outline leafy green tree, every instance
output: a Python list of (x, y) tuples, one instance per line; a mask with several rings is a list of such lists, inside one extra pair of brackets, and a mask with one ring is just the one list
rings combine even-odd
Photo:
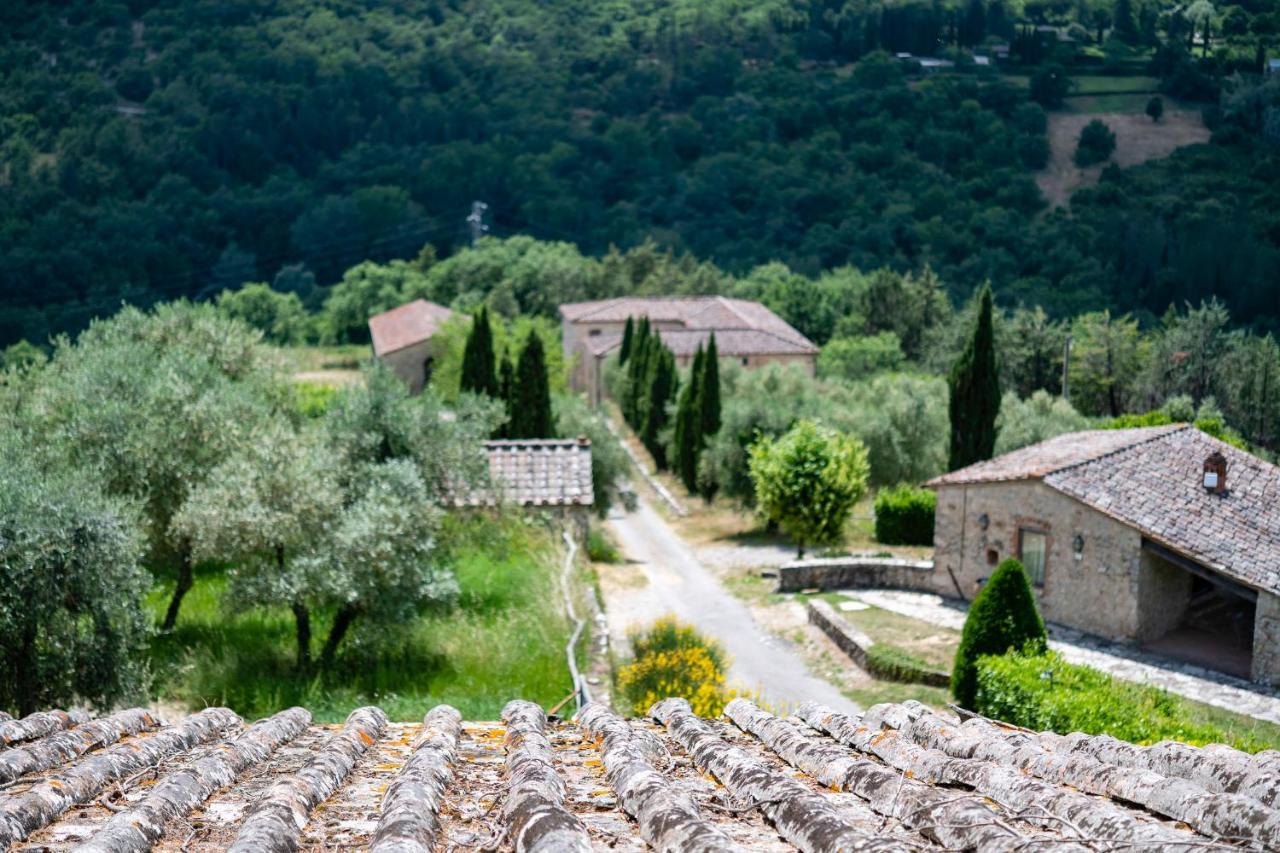
[(1071, 324), (1072, 348), (1068, 371), (1069, 399), (1078, 410), (1085, 414), (1118, 416), (1129, 406), (1144, 356), (1141, 339), (1136, 320), (1127, 315), (1115, 318), (1106, 310), (1080, 315)]
[(1116, 0), (1112, 11), (1113, 27), (1116, 36), (1127, 45), (1134, 46), (1140, 42), (1137, 19), (1134, 13), (1133, 0)]
[(668, 466), (663, 432), (667, 425), (668, 417), (668, 404), (675, 400), (679, 392), (677, 371), (674, 354), (654, 335), (648, 348), (647, 369), (644, 384), (646, 391), (643, 422), (639, 434), (642, 442), (652, 455), (658, 470), (666, 470)]
[(885, 331), (872, 336), (852, 338), (834, 338), (823, 347), (818, 358), (818, 374), (823, 377), (838, 378), (854, 381), (867, 378), (878, 373), (896, 371), (906, 362), (896, 333)]
[(1005, 322), (1000, 335), (1001, 377), (1007, 386), (1021, 397), (1028, 397), (1037, 390), (1045, 390), (1055, 395), (1061, 391), (1063, 351), (1068, 329), (1065, 323), (1050, 319), (1040, 306), (1030, 309), (1019, 306)]
[(418, 298), (427, 287), (426, 277), (414, 266), (403, 261), (394, 261), (382, 265), (367, 260), (345, 271), (340, 282), (331, 288), (324, 302), (322, 317), (329, 336), (337, 342), (365, 343), (370, 340), (367, 322), (372, 316)]
[(1115, 149), (1116, 141), (1115, 135), (1105, 123), (1098, 119), (1093, 119), (1082, 129), (1073, 158), (1077, 166), (1085, 167), (1108, 160)]
[(646, 412), (648, 385), (649, 362), (653, 358), (656, 347), (660, 345), (655, 334), (651, 334), (648, 317), (642, 317), (637, 326), (632, 353), (626, 365), (625, 397), (621, 402), (624, 418), (638, 432), (642, 427)]
[(501, 363), (499, 381), (500, 392), (499, 397), (503, 404), (503, 417), (502, 422), (494, 433), (496, 438), (511, 438), (511, 414), (515, 401), (516, 376), (514, 363), (509, 353), (503, 356)]
[(856, 438), (836, 432), (808, 420), (801, 420), (779, 439), (762, 438), (750, 449), (750, 470), (761, 512), (767, 519), (778, 524), (797, 544), (798, 556), (802, 558), (807, 544), (825, 544), (838, 541), (854, 505), (866, 491), (869, 468), (866, 448)]
[(722, 405), (721, 398), (718, 349), (714, 330), (710, 335), (703, 361), (700, 375), (698, 394), (701, 409), (700, 424), (701, 448), (711, 436), (715, 435), (720, 430)]
[(690, 493), (696, 493), (698, 486), (698, 460), (703, 442), (701, 427), (701, 385), (703, 380), (704, 350), (699, 346), (694, 359), (688, 381), (681, 390), (678, 399), (676, 420), (673, 432), (673, 447), (676, 472)]
[(1220, 384), (1222, 404), (1230, 423), (1238, 427), (1244, 436), (1251, 444), (1274, 450), (1280, 443), (1277, 430), (1280, 425), (1280, 348), (1271, 334), (1265, 336), (1241, 335), (1234, 339), (1224, 359), (1223, 377)]
[(952, 671), (951, 691), (955, 700), (961, 707), (972, 708), (976, 696), (978, 658), (984, 655), (1000, 655), (1029, 648), (1036, 652), (1042, 651), (1047, 641), (1045, 626), (1038, 612), (1028, 579), (1021, 563), (1011, 558), (1004, 561), (997, 567), (970, 605)]
[(625, 365), (630, 355), (633, 342), (634, 332), (634, 326), (633, 317), (628, 316), (625, 323), (618, 356), (619, 364)]
[(193, 581), (194, 561), (190, 537), (171, 523), (193, 489), (201, 485), (216, 466), (247, 443), (265, 418), (292, 400), (256, 330), (228, 318), (211, 305), (161, 304), (150, 315), (128, 307), (108, 321), (96, 323), (74, 343), (61, 341), (27, 397), (28, 413), (44, 435), (43, 452), (56, 459), (63, 459), (96, 479), (108, 494), (136, 500), (142, 508), (148, 542), (148, 563), (176, 571), (176, 585), (161, 629), (171, 630)]
[(500, 396), (500, 386), (495, 361), (492, 332), (487, 308), (482, 307), (475, 317), (466, 340), (462, 361), (460, 387), (460, 391), (481, 394), (495, 398)]
[(1153, 122), (1159, 122), (1164, 112), (1164, 106), (1163, 99), (1157, 95), (1151, 97), (1148, 101), (1145, 108), (1145, 113), (1151, 118)]
[(17, 371), (39, 366), (47, 362), (48, 357), (45, 351), (24, 339), (12, 344), (0, 351), (0, 372), (11, 370)]
[(312, 616), (315, 602), (302, 561), (317, 548), (325, 548), (326, 533), (339, 516), (343, 501), (337, 470), (340, 459), (326, 447), (318, 430), (300, 432), (284, 422), (272, 423), (220, 465), (191, 495), (173, 519), (173, 528), (191, 542), (197, 559), (228, 561), (234, 565), (230, 597), (237, 606), (254, 607), (271, 604), (289, 607), (295, 618), (297, 670), (304, 673), (311, 668)]
[(1087, 429), (1091, 426), (1089, 419), (1078, 412), (1066, 401), (1043, 390), (1038, 390), (1025, 399), (1021, 399), (1012, 391), (1005, 393), (1001, 405), (998, 426), (999, 430), (994, 452), (998, 455), (1049, 439), (1058, 435)]
[(555, 431), (545, 357), (541, 337), (534, 332), (530, 332), (521, 351), (516, 369), (516, 380), (510, 414), (510, 437), (514, 439), (553, 437)]
[(229, 317), (240, 320), (263, 333), (264, 339), (280, 345), (294, 345), (302, 343), (306, 335), (308, 318), (298, 294), (277, 292), (266, 284), (249, 282), (236, 290), (224, 290), (218, 296), (215, 303), (220, 311)]
[(864, 382), (844, 387), (828, 387), (821, 390), (817, 412), (832, 426), (857, 436), (868, 449), (871, 484), (880, 487), (905, 482), (920, 482), (942, 473), (946, 467), (948, 444), (947, 392), (946, 382), (938, 378), (886, 373)]
[(949, 410), (951, 433), (949, 467), (953, 470), (990, 458), (993, 454), (996, 436), (996, 422), (1000, 408), (1000, 385), (996, 362), (994, 334), (992, 322), (992, 297), (989, 285), (980, 292), (977, 321), (966, 348), (952, 368), (949, 380), (950, 391)]
[(1071, 92), (1072, 82), (1061, 64), (1049, 63), (1040, 67), (1032, 74), (1030, 82), (1030, 98), (1046, 109), (1055, 109), (1061, 107), (1065, 98)]
[(148, 627), (142, 601), (150, 581), (140, 562), (145, 544), (136, 512), (127, 502), (103, 496), (85, 473), (37, 464), (32, 453), (11, 435), (0, 439), (0, 564), (4, 580), (0, 587), (0, 707), (22, 716), (41, 709), (87, 702), (104, 707), (144, 700), (148, 680), (145, 656)]
[(1224, 356), (1230, 343), (1229, 323), (1231, 318), (1223, 304), (1215, 298), (1194, 307), (1188, 304), (1182, 313), (1170, 307), (1151, 343), (1150, 356), (1140, 382), (1147, 400), (1158, 403), (1173, 395), (1186, 393), (1197, 406), (1207, 397), (1215, 395), (1223, 377)]

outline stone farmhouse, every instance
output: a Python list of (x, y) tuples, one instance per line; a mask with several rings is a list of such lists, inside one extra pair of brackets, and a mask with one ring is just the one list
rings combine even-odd
[(1030, 576), (1045, 620), (1265, 683), (1280, 684), (1280, 469), (1185, 424), (1147, 428), (1070, 433), (939, 477), (926, 484), (937, 491), (934, 587), (971, 598), (999, 562), (1009, 556), (1020, 558)]
[(652, 298), (628, 297), (560, 305), (565, 360), (574, 365), (571, 379), (574, 389), (587, 392), (591, 404), (598, 405), (603, 397), (602, 362), (619, 348), (627, 319), (647, 317), (676, 358), (679, 367), (689, 366), (699, 345), (705, 345), (714, 330), (720, 358), (734, 360), (749, 368), (771, 363), (798, 363), (811, 374), (815, 369), (818, 347), (759, 302), (715, 296), (678, 298), (658, 297)]
[(375, 358), (385, 363), (410, 386), (411, 393), (419, 394), (429, 378), (432, 356), (429, 342), (440, 326), (453, 315), (449, 308), (421, 299), (406, 304), (370, 317), (368, 323)]
[(877, 705), (859, 715), (839, 714), (809, 702), (781, 718), (740, 697), (717, 719), (700, 719), (683, 699), (662, 699), (640, 719), (628, 719), (597, 702), (557, 716), (528, 701), (510, 701), (497, 720), (467, 722), (448, 704), (431, 707), (420, 721), (393, 722), (377, 707), (356, 708), (342, 725), (317, 725), (305, 708), (290, 708), (251, 725), (227, 708), (211, 707), (167, 724), (147, 709), (129, 709), (93, 720), (56, 710), (1, 724), (0, 850), (179, 851), (186, 853), (355, 849), (384, 853), (471, 850), (524, 853), (787, 851), (931, 851), (1274, 850), (1280, 848), (1280, 755), (1265, 751), (1253, 756), (1219, 744), (1201, 748), (1169, 741), (1141, 747), (1108, 737), (1031, 732), (980, 718), (961, 719), (914, 702)]

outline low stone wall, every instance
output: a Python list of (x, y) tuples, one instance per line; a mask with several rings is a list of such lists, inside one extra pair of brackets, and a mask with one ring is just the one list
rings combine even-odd
[(884, 667), (871, 650), (875, 644), (871, 638), (850, 624), (826, 601), (817, 599), (807, 602), (808, 621), (821, 630), (862, 669), (881, 678), (940, 687), (949, 687), (950, 675), (946, 672), (913, 666), (907, 667), (900, 665), (892, 667)]
[(778, 571), (778, 592), (796, 592), (804, 590), (863, 589), (880, 588), (940, 592), (939, 584), (932, 561), (917, 561), (893, 558), (844, 557), (825, 559), (799, 560), (782, 565)]

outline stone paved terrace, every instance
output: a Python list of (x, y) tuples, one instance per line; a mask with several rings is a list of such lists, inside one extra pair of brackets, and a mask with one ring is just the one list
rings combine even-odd
[(343, 725), (315, 725), (304, 709), (291, 709), (250, 726), (226, 709), (207, 709), (168, 726), (140, 708), (90, 722), (55, 711), (0, 726), (0, 849), (55, 851), (189, 850), (568, 851), (661, 849), (674, 851), (1015, 850), (1082, 851), (1276, 849), (1280, 846), (1280, 753), (1245, 754), (1222, 746), (1201, 748), (1169, 743), (1140, 748), (1109, 738), (1031, 733), (978, 718), (963, 723), (914, 703), (876, 706), (860, 716), (845, 716), (810, 703), (782, 719), (743, 699), (733, 701), (720, 719), (699, 719), (681, 699), (657, 703), (646, 720), (626, 720), (597, 704), (586, 707), (575, 721), (551, 718), (531, 702), (511, 702), (498, 722), (465, 722), (447, 705), (431, 709), (421, 723), (390, 723), (378, 708), (357, 709)]
[[(1068, 662), (1090, 666), (1125, 680), (1161, 687), (1173, 693), (1220, 708), (1274, 723), (1280, 723), (1280, 693), (1264, 686), (1201, 667), (1170, 660), (1129, 647), (1092, 637), (1062, 626), (1049, 624), (1050, 647), (1061, 653)], [(902, 590), (858, 590), (846, 593), (849, 597), (939, 626), (959, 630), (963, 628), (966, 612), (964, 603), (956, 599), (947, 599), (934, 594)]]

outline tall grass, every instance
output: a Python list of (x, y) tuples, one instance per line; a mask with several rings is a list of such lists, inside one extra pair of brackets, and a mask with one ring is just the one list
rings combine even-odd
[[(213, 704), (227, 705), (245, 717), (259, 717), (293, 705), (306, 705), (319, 721), (340, 721), (353, 707), (376, 702), (395, 720), (418, 720), (434, 703), (452, 703), (468, 719), (495, 719), (506, 701), (522, 697), (550, 707), (572, 691), (563, 651), (571, 630), (558, 588), (559, 556), (557, 541), (548, 530), (516, 516), (477, 516), (451, 518), (443, 537), (462, 591), (455, 606), (428, 610), (411, 623), (381, 631), (358, 625), (329, 672), (302, 676), (292, 668), (296, 650), (292, 615), (281, 607), (229, 613), (220, 602), (228, 580), (224, 568), (205, 568), (185, 600), (176, 631), (156, 638), (151, 651), (158, 698), (195, 708)], [(166, 580), (154, 588), (147, 601), (158, 622), (173, 586)], [(331, 614), (320, 613), (314, 621), (317, 638), (325, 635)]]

